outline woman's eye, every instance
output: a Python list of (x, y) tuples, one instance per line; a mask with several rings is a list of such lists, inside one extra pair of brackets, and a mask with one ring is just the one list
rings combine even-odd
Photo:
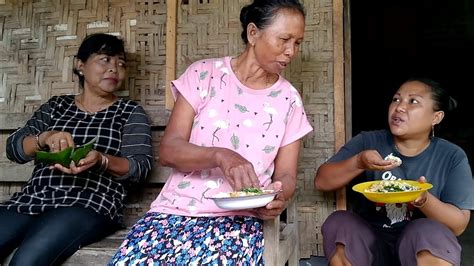
[(411, 98), (410, 103), (414, 103), (415, 104), (419, 103), (419, 101), (415, 99), (412, 99)]
[(117, 64), (121, 67), (126, 68), (126, 66), (127, 66), (125, 62), (120, 62)]
[(398, 102), (401, 101), (397, 98), (394, 98), (393, 97), (392, 102)]
[(110, 61), (109, 57), (104, 57), (100, 59), (105, 62), (109, 62)]

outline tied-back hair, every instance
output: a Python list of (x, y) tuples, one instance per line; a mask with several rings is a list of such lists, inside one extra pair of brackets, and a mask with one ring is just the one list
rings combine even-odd
[(457, 102), (454, 98), (449, 95), (447, 91), (443, 89), (440, 83), (431, 79), (423, 77), (416, 78), (411, 78), (406, 81), (407, 82), (413, 81), (417, 81), (422, 83), (428, 86), (431, 90), (431, 96), (434, 102), (434, 111), (439, 111), (450, 112), (454, 110), (457, 106)]
[(248, 5), (243, 7), (240, 14), (240, 19), (243, 30), (241, 34), (241, 37), (245, 44), (248, 44), (247, 27), (250, 23), (254, 23), (259, 29), (263, 29), (271, 24), (272, 20), (280, 9), (290, 9), (300, 12), (305, 18), (305, 10), (302, 4), (297, 0), (254, 0), (254, 2)]
[[(110, 56), (114, 56), (118, 55), (123, 57), (126, 62), (126, 54), (123, 40), (116, 36), (104, 33), (95, 33), (85, 37), (80, 46), (77, 53), (76, 58), (84, 62), (88, 60), (91, 55), (96, 54), (105, 54)], [(80, 74), (78, 70), (74, 66), (73, 73), (77, 75), (79, 79), (79, 83), (82, 88), (84, 85), (84, 76)]]

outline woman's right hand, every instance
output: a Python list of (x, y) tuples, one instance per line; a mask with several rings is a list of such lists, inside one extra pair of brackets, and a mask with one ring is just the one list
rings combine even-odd
[(224, 174), (230, 185), (233, 187), (234, 191), (238, 191), (244, 188), (254, 187), (255, 188), (260, 188), (260, 183), (257, 176), (251, 163), (239, 154), (231, 150), (224, 148), (219, 148), (216, 154), (217, 161), (218, 165)]
[(102, 160), (102, 156), (106, 156), (105, 155), (101, 155), (101, 153), (95, 150), (91, 150), (86, 156), (80, 160), (79, 161), (77, 165), (72, 160), (68, 168), (58, 163), (55, 164), (51, 166), (50, 167), (61, 171), (68, 174), (78, 174), (87, 170), (92, 167), (99, 166)]
[(367, 150), (360, 152), (357, 156), (357, 166), (359, 169), (366, 170), (377, 170), (379, 171), (390, 170), (396, 167), (392, 162), (388, 160), (384, 160), (379, 153), (375, 150)]
[(74, 147), (74, 142), (72, 136), (69, 132), (57, 131), (46, 131), (42, 133), (41, 133), (39, 137), (40, 138), (39, 140), (42, 147), (47, 146), (48, 146), (51, 152), (58, 152), (67, 148), (68, 147)]

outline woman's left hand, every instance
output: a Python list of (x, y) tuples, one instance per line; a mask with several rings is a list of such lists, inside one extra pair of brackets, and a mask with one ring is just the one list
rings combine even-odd
[[(264, 207), (256, 208), (257, 216), (263, 220), (268, 220), (276, 218), (279, 215), (286, 209), (287, 205), (287, 200), (284, 198), (283, 193), (279, 192), (272, 201), (265, 206)], [(272, 183), (267, 187), (264, 189), (269, 190), (280, 191), (282, 188), (282, 183), (279, 181), (275, 181), (277, 182)]]
[[(428, 195), (428, 193), (427, 191), (423, 191), (418, 198), (414, 200), (412, 204), (416, 207), (420, 208), (424, 206), (426, 203)], [(426, 183), (427, 181), (425, 177), (423, 176), (421, 176), (418, 180), (419, 183)]]
[(53, 168), (61, 171), (68, 174), (77, 174), (87, 170), (92, 167), (101, 162), (101, 155), (98, 151), (92, 150), (85, 157), (79, 161), (77, 165), (75, 165), (74, 161), (71, 161), (69, 168), (62, 166), (64, 165), (59, 164), (55, 164), (52, 166)]

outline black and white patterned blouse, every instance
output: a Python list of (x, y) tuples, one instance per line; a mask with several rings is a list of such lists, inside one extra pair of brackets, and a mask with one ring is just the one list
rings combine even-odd
[(11, 160), (20, 163), (25, 163), (33, 159), (25, 155), (22, 146), (23, 139), (27, 136), (53, 130), (70, 132), (76, 145), (83, 145), (97, 136), (98, 138), (93, 148), (100, 152), (129, 159), (129, 172), (124, 176), (116, 177), (106, 172), (102, 173), (97, 168), (92, 168), (77, 175), (70, 175), (54, 169), (50, 169), (47, 164), (36, 162), (31, 178), (24, 187), (21, 192), (15, 193), (11, 199), (1, 204), (0, 208), (6, 208), (27, 214), (39, 214), (53, 208), (72, 206), (79, 206), (93, 210), (116, 221), (120, 220), (126, 194), (126, 187), (131, 183), (137, 183), (145, 179), (152, 167), (153, 158), (150, 122), (143, 108), (136, 103), (132, 101), (119, 98), (114, 104), (103, 110), (92, 114), (87, 113), (77, 108), (74, 101), (74, 95), (53, 97), (39, 108), (27, 122), (25, 126), (12, 133), (7, 140), (7, 157)]

